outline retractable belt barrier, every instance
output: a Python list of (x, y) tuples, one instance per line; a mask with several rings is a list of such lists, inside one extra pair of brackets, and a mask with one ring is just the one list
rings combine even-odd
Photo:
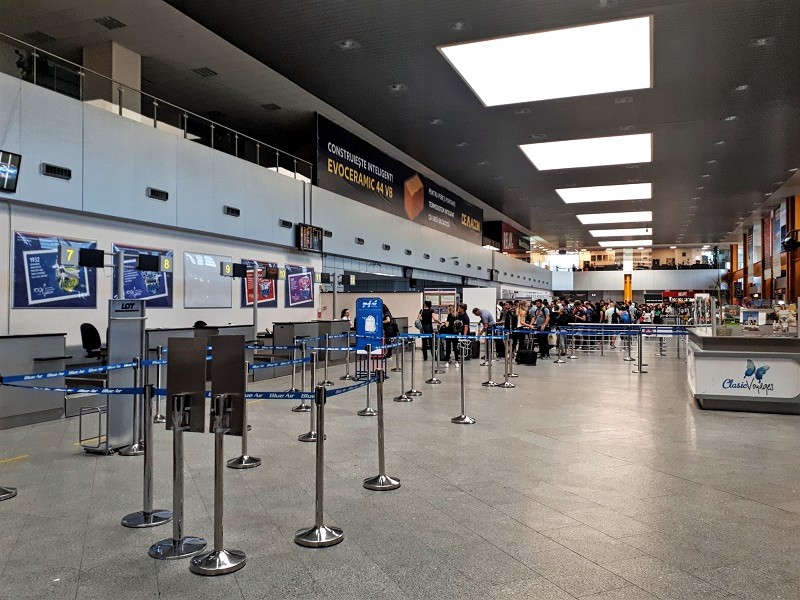
[(137, 364), (134, 362), (127, 362), (109, 365), (94, 367), (89, 367), (78, 369), (72, 369), (53, 372), (36, 373), (4, 376), (0, 376), (0, 384), (7, 384), (20, 381), (33, 381), (51, 378), (62, 377), (73, 377), (79, 375), (99, 373), (115, 370), (128, 368), (132, 368)]
[(250, 371), (261, 369), (270, 368), (275, 368), (283, 366), (287, 366), (297, 364), (307, 363), (311, 362), (311, 357), (304, 357), (306, 358), (293, 359), (275, 362), (267, 363), (254, 364), (249, 366)]

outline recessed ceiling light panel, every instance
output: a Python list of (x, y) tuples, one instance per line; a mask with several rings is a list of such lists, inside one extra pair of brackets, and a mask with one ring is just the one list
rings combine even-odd
[(652, 88), (652, 16), (636, 18), (440, 47), (440, 51), (483, 103), (487, 106), (510, 104), (648, 88)]
[(619, 240), (611, 241), (600, 241), (599, 245), (603, 247), (613, 246), (616, 247), (639, 247), (652, 246), (652, 239), (642, 239), (638, 240), (618, 241)]
[(652, 222), (652, 211), (633, 211), (631, 212), (603, 213), (585, 214), (576, 215), (583, 225), (619, 223)]
[(652, 228), (622, 228), (620, 229), (592, 230), (588, 231), (594, 238), (605, 237), (641, 236), (652, 236)]
[(615, 201), (652, 199), (652, 183), (635, 183), (633, 184), (564, 188), (555, 190), (566, 204), (579, 203)]
[(520, 148), (539, 171), (544, 171), (557, 169), (615, 165), (652, 162), (652, 134), (640, 134), (572, 140), (520, 145)]

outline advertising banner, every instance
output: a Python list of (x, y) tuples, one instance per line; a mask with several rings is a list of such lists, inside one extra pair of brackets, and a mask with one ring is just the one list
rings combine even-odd
[(696, 375), (695, 393), (699, 395), (746, 397), (754, 397), (768, 399), (793, 399), (800, 396), (800, 366), (795, 359), (755, 354), (750, 358), (744, 357), (740, 358), (704, 357), (700, 360), (696, 354), (694, 358)]
[[(173, 307), (173, 274), (169, 272), (147, 271), (141, 271), (136, 268), (138, 255), (147, 255), (164, 256), (173, 259), (173, 251), (171, 250), (112, 244), (112, 252), (125, 252), (123, 282), (125, 299), (145, 300), (148, 308), (160, 307), (169, 308)], [(113, 299), (118, 299), (116, 293), (119, 274), (115, 268), (113, 275), (114, 287)]]
[(14, 232), (14, 247), (13, 308), (96, 308), (96, 270), (83, 267), (62, 266), (58, 263), (59, 247), (63, 245), (78, 248), (96, 249), (96, 241), (83, 241), (53, 236), (19, 232)]
[(286, 264), (286, 287), (285, 308), (291, 308), (314, 307), (314, 271), (312, 268)]
[(373, 338), (383, 338), (383, 301), (379, 298), (358, 298), (356, 301), (356, 314), (355, 318), (356, 340), (356, 350), (364, 350), (367, 345), (374, 346), (382, 342)]
[[(277, 281), (266, 278), (266, 269), (269, 267), (277, 268), (277, 264), (271, 262), (257, 261), (259, 266), (259, 279), (258, 302), (258, 307), (277, 307), (277, 296), (276, 287)], [(254, 299), (253, 286), (254, 281), (252, 268), (248, 272), (247, 277), (242, 280), (241, 287), (241, 308), (252, 307)], [(242, 263), (247, 264), (250, 268), (257, 262), (252, 259), (242, 259)]]
[(482, 244), (482, 231), (483, 211), (445, 188), (434, 183), (399, 161), (389, 157), (374, 147), (319, 114), (317, 120), (318, 145), (317, 154), (317, 186), (368, 205), (473, 243)]

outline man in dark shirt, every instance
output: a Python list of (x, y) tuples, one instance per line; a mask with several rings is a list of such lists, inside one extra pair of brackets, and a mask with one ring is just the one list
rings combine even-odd
[[(435, 318), (431, 301), (424, 301), (423, 307), (418, 316), (422, 326), (421, 333), (426, 334), (433, 334), (433, 323), (435, 320), (438, 324), (438, 319)], [(423, 360), (427, 361), (429, 347), (432, 348), (431, 342), (431, 338), (422, 338), (422, 344)]]
[[(461, 328), (455, 328), (454, 333), (462, 335), (467, 335), (470, 331), (470, 323), (469, 316), (467, 312), (467, 305), (462, 303), (457, 306), (457, 320), (462, 322)], [(459, 343), (456, 347), (456, 355), (457, 359), (460, 358), (461, 346)], [(464, 360), (470, 360), (471, 357), (469, 352), (465, 353)]]

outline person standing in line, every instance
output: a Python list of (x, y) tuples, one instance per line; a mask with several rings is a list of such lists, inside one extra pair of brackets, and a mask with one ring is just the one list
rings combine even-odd
[[(439, 321), (434, 314), (431, 301), (426, 300), (423, 304), (423, 307), (417, 317), (422, 323), (421, 333), (426, 334), (433, 334), (433, 322), (439, 323)], [(433, 354), (432, 338), (422, 338), (422, 343), (423, 361), (427, 361), (429, 348)]]
[(533, 325), (536, 331), (536, 336), (539, 346), (540, 358), (550, 358), (548, 338), (550, 326), (550, 310), (546, 307), (544, 307), (541, 299), (537, 299), (535, 303), (535, 313)]
[[(398, 335), (399, 331), (397, 331), (397, 325), (387, 305), (383, 303), (383, 325), (384, 345), (392, 344), (392, 339)], [(386, 359), (392, 357), (392, 348), (388, 348), (385, 355)]]
[(495, 319), (493, 314), (487, 309), (482, 309), (475, 307), (472, 312), (479, 320), (479, 325), (480, 327), (477, 333), (479, 337), (488, 333), (495, 324)]
[[(463, 303), (457, 306), (457, 310), (456, 319), (454, 323), (454, 334), (468, 336), (470, 332), (470, 323), (469, 316), (467, 312), (467, 304)], [(456, 348), (456, 355), (457, 361), (461, 356), (462, 348), (460, 344), (457, 343)], [(471, 359), (471, 354), (467, 351), (464, 357), (465, 361)]]

